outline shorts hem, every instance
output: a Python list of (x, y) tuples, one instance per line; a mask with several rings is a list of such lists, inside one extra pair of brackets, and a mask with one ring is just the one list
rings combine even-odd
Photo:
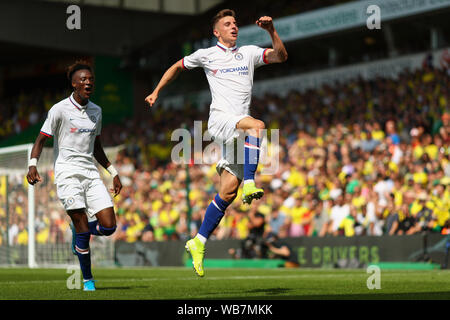
[(87, 209), (86, 212), (87, 215), (92, 218), (98, 213), (103, 210), (109, 208), (114, 208), (114, 205), (108, 205), (100, 209), (96, 209), (96, 212), (95, 213), (91, 213), (90, 210)]

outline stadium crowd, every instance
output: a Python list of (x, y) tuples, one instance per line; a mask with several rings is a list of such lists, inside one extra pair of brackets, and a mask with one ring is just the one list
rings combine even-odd
[[(450, 103), (450, 70), (433, 68), (426, 63), (421, 70), (405, 71), (396, 79), (378, 78), (371, 80), (356, 79), (345, 83), (337, 83), (300, 93), (293, 90), (286, 98), (273, 95), (252, 99), (252, 114), (265, 122), (267, 129), (280, 129), (279, 144), (275, 144), (271, 138), (265, 139), (257, 182), (266, 192), (264, 197), (248, 206), (241, 203), (240, 192), (212, 237), (219, 239), (229, 238), (242, 239), (248, 237), (254, 215), (265, 216), (265, 232), (272, 232), (280, 237), (384, 235), (414, 234), (422, 231), (448, 233), (450, 220)], [(172, 148), (177, 142), (171, 142), (171, 132), (186, 125), (192, 133), (194, 121), (201, 121), (205, 130), (208, 112), (186, 105), (184, 110), (170, 112), (162, 107), (149, 109), (146, 116), (127, 120), (119, 131), (117, 125), (104, 126), (102, 133), (104, 146), (110, 146), (123, 144), (124, 148), (113, 161), (120, 174), (123, 185), (122, 193), (115, 198), (118, 228), (113, 237), (127, 242), (184, 239), (196, 234), (208, 204), (217, 191), (218, 179), (214, 163), (204, 164), (178, 164), (171, 161)], [(69, 222), (57, 199), (52, 183), (52, 170), (44, 174), (44, 181), (38, 189), (37, 238), (38, 243), (70, 241)], [(18, 213), (10, 220), (10, 243), (24, 243), (26, 236), (26, 216), (20, 213), (26, 210), (26, 181), (21, 181), (14, 190), (17, 194), (10, 206), (12, 212)], [(278, 169), (273, 174), (263, 175), (265, 169), (278, 163)], [(0, 208), (0, 219), (4, 226), (5, 212)], [(187, 183), (189, 179), (189, 198), (187, 202)], [(101, 170), (107, 180), (107, 171)]]
[(48, 110), (49, 110), (56, 101), (61, 101), (66, 95), (65, 91), (57, 92), (40, 89), (37, 89), (33, 91), (23, 91), (17, 94), (12, 95), (0, 100), (0, 109), (3, 113), (0, 113), (0, 139), (4, 139), (10, 136), (19, 134), (31, 126), (39, 124), (44, 120)]

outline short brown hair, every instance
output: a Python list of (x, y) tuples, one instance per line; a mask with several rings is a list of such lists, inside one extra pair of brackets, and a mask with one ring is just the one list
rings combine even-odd
[(220, 11), (212, 18), (211, 25), (212, 23), (212, 26), (213, 30), (215, 26), (218, 21), (222, 18), (228, 16), (232, 16), (230, 17), (236, 18), (234, 10), (230, 9), (224, 9)]

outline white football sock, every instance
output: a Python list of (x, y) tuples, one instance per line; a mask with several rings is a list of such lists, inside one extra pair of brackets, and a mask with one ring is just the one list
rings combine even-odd
[(198, 233), (197, 232), (196, 238), (197, 238), (204, 244), (206, 243), (207, 239), (208, 238), (206, 238), (200, 234)]

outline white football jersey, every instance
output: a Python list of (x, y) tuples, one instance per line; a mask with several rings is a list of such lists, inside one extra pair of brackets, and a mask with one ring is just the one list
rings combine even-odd
[(42, 127), (40, 133), (54, 138), (55, 179), (55, 183), (71, 175), (76, 174), (84, 176), (88, 178), (95, 178), (99, 177), (99, 173), (94, 161), (93, 153), (95, 140), (101, 131), (102, 112), (100, 107), (90, 101), (83, 107), (74, 100), (73, 95), (52, 106)]
[(197, 67), (203, 68), (210, 86), (212, 100), (210, 108), (210, 114), (214, 111), (222, 111), (234, 115), (248, 115), (251, 98), (251, 94), (253, 82), (254, 69), (267, 63), (264, 57), (266, 49), (252, 45), (228, 48), (219, 42), (215, 46), (204, 49), (200, 49), (182, 59), (184, 69), (191, 69)]

